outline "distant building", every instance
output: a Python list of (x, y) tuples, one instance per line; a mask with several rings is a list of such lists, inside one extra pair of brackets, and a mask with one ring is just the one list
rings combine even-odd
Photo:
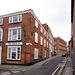
[(29, 9), (30, 10), (26, 10), (18, 12), (5, 15), (0, 16), (0, 65), (1, 63), (4, 64), (26, 64), (39, 61), (40, 60), (51, 57), (52, 56), (51, 53), (53, 52), (54, 46), (54, 39), (52, 34), (49, 28), (49, 26), (47, 30), (43, 26), (34, 13), (33, 10)]
[(72, 57), (71, 46), (71, 39), (68, 43), (68, 53), (70, 57)]
[(54, 40), (55, 44), (55, 48), (54, 48), (57, 55), (66, 54), (67, 52), (67, 45), (66, 41), (65, 41), (59, 37), (55, 37)]

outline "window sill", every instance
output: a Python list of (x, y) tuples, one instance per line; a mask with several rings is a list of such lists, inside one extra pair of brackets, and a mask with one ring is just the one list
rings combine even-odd
[(21, 40), (9, 40), (11, 41), (7, 41), (10, 42), (21, 42)]
[(20, 22), (9, 23), (9, 26), (11, 24), (15, 24), (22, 23), (22, 21)]
[(7, 59), (7, 61), (21, 61), (21, 59)]
[(3, 24), (0, 24), (0, 26), (3, 26)]
[(36, 41), (35, 44), (38, 44)]
[(42, 44), (41, 46), (43, 46)]

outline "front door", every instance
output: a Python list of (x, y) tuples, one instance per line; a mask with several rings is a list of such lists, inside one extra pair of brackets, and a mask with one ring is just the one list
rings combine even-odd
[(1, 61), (2, 51), (2, 47), (0, 45), (0, 63), (1, 65)]

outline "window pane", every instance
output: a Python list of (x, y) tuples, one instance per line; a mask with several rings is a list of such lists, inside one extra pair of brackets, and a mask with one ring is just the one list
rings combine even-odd
[(20, 59), (20, 48), (17, 48), (17, 59)]
[(1, 17), (0, 21), (0, 25), (2, 25), (3, 19)]
[(23, 21), (22, 20), (22, 15), (19, 15), (19, 22)]
[(11, 40), (11, 30), (8, 30), (8, 40)]
[(17, 16), (14, 16), (13, 18), (13, 22), (17, 22)]
[(12, 59), (16, 59), (16, 52), (12, 52)]
[(18, 29), (18, 39), (21, 39), (21, 29)]
[(9, 17), (9, 23), (12, 23), (12, 17)]
[(35, 19), (35, 25), (38, 29), (38, 23)]
[(0, 32), (0, 42), (1, 40), (1, 30)]
[(12, 40), (17, 40), (17, 29), (12, 30), (13, 34), (12, 32)]
[(38, 43), (38, 34), (39, 33), (35, 32), (35, 42)]
[(12, 59), (16, 59), (16, 47), (12, 47)]
[(9, 48), (9, 52), (8, 56), (10, 57), (7, 58), (10, 58), (11, 50), (11, 48)]

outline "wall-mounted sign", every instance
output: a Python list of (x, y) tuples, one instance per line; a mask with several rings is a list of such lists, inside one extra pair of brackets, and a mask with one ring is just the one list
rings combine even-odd
[(13, 42), (11, 43), (6, 43), (6, 45), (23, 45), (23, 42)]
[(32, 45), (32, 43), (26, 43), (26, 45)]

